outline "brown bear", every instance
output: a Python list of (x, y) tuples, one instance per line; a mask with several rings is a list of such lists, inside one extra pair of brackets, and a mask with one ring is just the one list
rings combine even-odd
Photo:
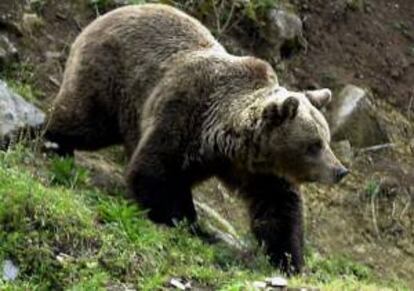
[(200, 22), (176, 9), (159, 3), (119, 8), (95, 20), (78, 36), (71, 49), (61, 87), (48, 119), (46, 138), (57, 143), (61, 154), (71, 154), (75, 150), (93, 150), (122, 143), (129, 158), (126, 174), (128, 188), (143, 208), (148, 209), (148, 216), (152, 221), (170, 225), (185, 219), (192, 223), (197, 220), (191, 190), (194, 185), (214, 175), (242, 195), (248, 203), (251, 213), (252, 229), (267, 251), (273, 263), (284, 271), (299, 271), (303, 264), (302, 202), (297, 187), (300, 183), (310, 181), (338, 182), (348, 172), (336, 158), (329, 147), (330, 137), (328, 125), (318, 110), (332, 98), (328, 89), (301, 93), (289, 91), (278, 85), (277, 77), (269, 64), (254, 57), (240, 57), (229, 54)]

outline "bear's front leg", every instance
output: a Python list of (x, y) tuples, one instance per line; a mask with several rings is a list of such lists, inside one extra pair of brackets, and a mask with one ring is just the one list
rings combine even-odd
[(256, 176), (251, 178), (242, 191), (250, 203), (251, 225), (253, 231), (258, 240), (262, 243), (273, 264), (287, 274), (297, 273), (301, 271), (303, 264), (303, 224), (302, 201), (299, 193), (285, 180), (269, 176)]
[(196, 222), (196, 213), (192, 198), (191, 190), (191, 186), (182, 172), (181, 167), (182, 163), (181, 156), (174, 148), (174, 142), (168, 142), (169, 133), (159, 132), (146, 137), (144, 142), (137, 147), (128, 166), (127, 173), (127, 182), (129, 190), (133, 196), (143, 208), (148, 210), (148, 217), (154, 222), (173, 226), (177, 223), (186, 219), (190, 223)]

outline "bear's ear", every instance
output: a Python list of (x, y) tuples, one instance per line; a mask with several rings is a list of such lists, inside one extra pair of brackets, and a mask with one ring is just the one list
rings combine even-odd
[(313, 106), (314, 106), (318, 109), (320, 109), (324, 107), (329, 103), (330, 103), (332, 96), (331, 90), (327, 89), (318, 89), (320, 90), (316, 90), (306, 91), (305, 94)]
[(269, 103), (263, 110), (262, 117), (266, 124), (270, 125), (277, 126), (281, 124), (288, 119), (292, 119), (296, 116), (299, 104), (299, 100), (293, 97), (288, 97), (283, 103), (282, 105), (278, 105), (274, 102)]

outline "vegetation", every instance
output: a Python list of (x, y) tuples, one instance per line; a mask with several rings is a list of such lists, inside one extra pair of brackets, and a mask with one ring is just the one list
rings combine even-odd
[[(242, 21), (250, 21), (255, 25), (260, 26), (264, 25), (264, 21), (267, 11), (277, 5), (281, 0), (257, 0), (241, 1), (219, 0), (205, 0), (201, 1), (187, 0), (129, 0), (125, 3), (132, 4), (155, 3), (161, 3), (174, 6), (190, 13), (199, 19), (208, 24), (214, 34), (219, 37)], [(90, 4), (94, 7), (98, 15), (110, 10), (117, 6), (114, 0), (90, 0)]]
[(22, 62), (20, 63), (14, 63), (9, 65), (2, 70), (0, 70), (0, 79), (6, 82), (9, 87), (15, 92), (23, 97), (28, 101), (37, 104), (42, 94), (40, 91), (35, 89), (33, 85), (34, 81), (34, 77), (33, 68), (28, 64)]
[[(133, 286), (140, 290), (153, 290), (168, 285), (170, 278), (184, 278), (196, 286), (226, 290), (244, 290), (249, 282), (271, 276), (275, 272), (258, 249), (247, 255), (223, 245), (208, 245), (188, 234), (184, 227), (172, 229), (154, 225), (146, 219), (143, 211), (120, 195), (111, 196), (90, 185), (88, 171), (76, 166), (72, 159), (46, 158), (23, 146), (18, 146), (14, 149), (0, 154), (0, 240), (0, 263), (10, 259), (19, 269), (18, 280), (11, 282), (0, 279), (0, 290), (41, 289), (97, 290), (112, 287)], [(310, 251), (307, 257), (307, 270), (305, 275), (291, 279), (291, 285), (320, 287), (326, 290), (379, 290), (385, 286), (397, 290), (405, 290), (404, 284), (396, 282), (382, 283), (367, 267), (356, 264), (342, 257), (325, 258), (314, 252)]]

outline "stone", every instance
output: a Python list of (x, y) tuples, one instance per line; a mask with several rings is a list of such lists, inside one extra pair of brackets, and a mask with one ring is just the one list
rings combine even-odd
[(254, 281), (252, 284), (255, 289), (265, 289), (267, 287), (267, 283), (262, 281)]
[(354, 153), (350, 143), (349, 140), (341, 140), (343, 141), (333, 142), (331, 144), (332, 150), (333, 150), (336, 156), (340, 159), (342, 163), (349, 167), (352, 163), (352, 161), (354, 157)]
[(369, 100), (369, 95), (367, 91), (359, 87), (352, 85), (346, 85), (343, 89), (337, 96), (333, 98), (333, 102), (329, 106), (327, 110), (327, 118), (331, 128), (332, 140), (335, 141), (349, 140), (351, 147), (362, 148), (390, 142), (386, 132), (381, 126), (379, 120), (379, 116), (376, 115), (376, 110)]
[(281, 277), (270, 277), (272, 278), (268, 278), (265, 280), (268, 285), (272, 287), (287, 287), (288, 283), (288, 282), (285, 278)]
[(189, 282), (184, 283), (181, 279), (173, 278), (169, 282), (171, 286), (179, 290), (190, 290), (191, 288), (191, 283)]
[(277, 9), (272, 9), (268, 12), (267, 19), (267, 27), (265, 36), (266, 40), (273, 44), (279, 44), (284, 42), (288, 40), (293, 40), (303, 36), (303, 25), (301, 19), (295, 14), (279, 8)]
[(279, 53), (279, 57), (286, 57), (296, 50), (296, 49), (303, 40), (303, 25), (301, 19), (295, 14), (284, 9), (280, 8), (270, 9), (267, 15), (266, 24), (262, 31), (262, 36), (272, 47), (272, 51), (276, 51)]
[(4, 281), (14, 281), (17, 277), (19, 273), (19, 268), (10, 260), (5, 260), (2, 265), (2, 277)]
[(18, 59), (18, 51), (11, 41), (10, 41), (6, 35), (0, 34), (0, 68), (1, 68), (9, 64)]
[(41, 110), (26, 101), (20, 96), (10, 90), (5, 82), (0, 80), (0, 141), (4, 142), (6, 138), (12, 137), (21, 130), (25, 128), (35, 128), (44, 123), (45, 115)]

